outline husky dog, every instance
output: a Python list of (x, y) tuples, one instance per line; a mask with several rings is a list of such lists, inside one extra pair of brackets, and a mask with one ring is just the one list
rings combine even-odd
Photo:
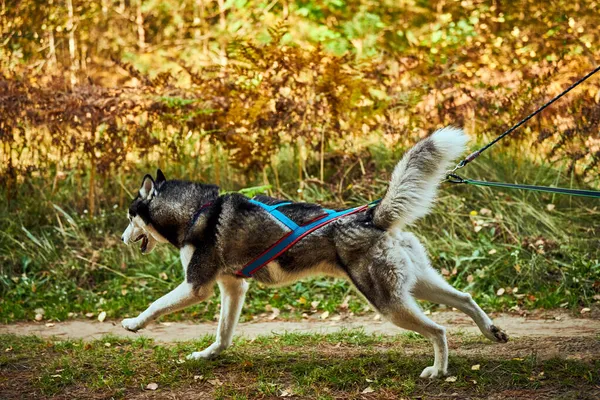
[[(394, 169), (388, 190), (380, 204), (365, 211), (340, 218), (314, 231), (254, 274), (253, 279), (268, 285), (286, 284), (311, 275), (328, 275), (348, 279), (377, 311), (399, 327), (417, 332), (432, 340), (435, 358), (433, 366), (424, 369), (420, 377), (436, 378), (447, 374), (448, 354), (445, 328), (430, 320), (420, 309), (415, 298), (455, 307), (470, 316), (489, 340), (506, 343), (508, 338), (473, 300), (469, 294), (458, 291), (448, 284), (431, 265), (426, 251), (415, 235), (404, 230), (406, 226), (428, 213), (434, 201), (437, 188), (450, 164), (465, 150), (467, 138), (462, 130), (448, 127), (439, 130), (410, 149)], [(185, 279), (179, 286), (153, 303), (137, 317), (124, 319), (121, 326), (130, 331), (138, 331), (157, 318), (200, 302), (212, 295), (215, 283), (219, 285), (221, 296), (220, 318), (215, 342), (204, 350), (190, 354), (187, 359), (212, 359), (230, 346), (248, 287), (248, 281), (236, 274), (248, 263), (290, 231), (287, 226), (242, 195), (235, 193), (220, 195), (218, 186), (168, 179), (158, 169), (156, 179), (145, 175), (138, 195), (128, 208), (129, 225), (121, 238), (126, 244), (141, 241), (141, 253), (150, 253), (157, 243), (170, 243), (179, 249)], [(323, 214), (320, 205), (304, 203), (291, 203), (277, 209), (300, 226)], [(257, 196), (257, 200), (270, 206), (283, 201), (265, 196)]]

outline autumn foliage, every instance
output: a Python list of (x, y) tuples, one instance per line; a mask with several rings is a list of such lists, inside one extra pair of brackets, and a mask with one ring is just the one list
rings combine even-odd
[[(49, 3), (28, 0), (3, 3), (0, 90), (0, 178), (4, 185), (14, 186), (20, 178), (38, 174), (55, 180), (61, 170), (78, 169), (90, 174), (89, 202), (93, 211), (94, 179), (153, 153), (164, 159), (186, 160), (200, 155), (207, 140), (227, 151), (230, 165), (242, 171), (264, 173), (273, 169), (273, 157), (284, 145), (316, 155), (315, 161), (336, 149), (348, 153), (356, 151), (356, 143), (375, 133), (384, 133), (403, 146), (447, 123), (462, 126), (481, 140), (495, 136), (594, 67), (599, 59), (600, 4), (590, 0), (584, 6), (561, 0), (541, 7), (538, 2), (442, 1), (434, 5), (388, 2), (285, 2), (268, 9), (260, 2), (166, 1), (76, 1)], [(600, 77), (591, 80), (504, 143), (531, 149), (532, 157), (566, 165), (567, 173), (594, 186), (600, 167)]]

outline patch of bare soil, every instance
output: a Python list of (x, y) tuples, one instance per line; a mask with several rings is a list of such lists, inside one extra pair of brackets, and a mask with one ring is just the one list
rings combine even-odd
[[(218, 325), (214, 322), (197, 324), (189, 322), (172, 322), (154, 323), (138, 333), (128, 332), (120, 326), (120, 321), (106, 321), (102, 323), (88, 320), (74, 320), (49, 324), (32, 322), (0, 325), (0, 333), (8, 333), (22, 335), (37, 335), (43, 337), (52, 337), (91, 340), (97, 339), (108, 334), (129, 337), (145, 336), (160, 342), (169, 342), (193, 340), (201, 336), (214, 334)], [(532, 315), (524, 316), (509, 314), (498, 314), (494, 316), (494, 323), (500, 327), (511, 337), (569, 337), (596, 336), (600, 334), (600, 319), (592, 318), (577, 318), (567, 312), (539, 312)], [(320, 333), (331, 333), (343, 328), (349, 329), (362, 328), (367, 333), (372, 333), (392, 335), (403, 331), (389, 322), (380, 320), (375, 320), (373, 316), (348, 318), (338, 321), (331, 321), (316, 319), (297, 321), (263, 321), (240, 323), (236, 331), (238, 335), (251, 338), (261, 335), (289, 332)], [(470, 318), (460, 312), (445, 312), (433, 313), (432, 319), (448, 328), (449, 334), (460, 332), (478, 334), (479, 330)]]

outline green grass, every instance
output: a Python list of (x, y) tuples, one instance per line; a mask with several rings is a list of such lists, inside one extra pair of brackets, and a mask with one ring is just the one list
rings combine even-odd
[[(0, 322), (31, 320), (41, 311), (45, 320), (63, 320), (106, 311), (109, 319), (137, 315), (154, 300), (180, 283), (183, 272), (175, 249), (164, 246), (143, 257), (137, 248), (123, 246), (119, 238), (127, 222), (123, 215), (128, 201), (126, 190), (135, 191), (142, 170), (105, 182), (97, 188), (100, 210), (92, 219), (85, 212), (84, 197), (74, 189), (86, 181), (73, 172), (67, 175), (53, 192), (53, 183), (41, 179), (22, 182), (17, 202), (0, 204)], [(471, 292), (484, 309), (495, 310), (566, 307), (575, 310), (595, 304), (600, 293), (600, 210), (594, 200), (519, 191), (505, 191), (447, 184), (442, 186), (438, 203), (432, 213), (411, 229), (425, 242), (434, 264), (454, 286)], [(280, 318), (301, 318), (303, 314), (365, 313), (370, 310), (347, 283), (339, 280), (319, 278), (301, 281), (283, 288), (268, 288), (255, 284), (251, 285), (242, 318), (248, 320), (269, 312), (267, 305), (280, 309)], [(334, 165), (325, 171), (326, 184), (306, 182), (302, 199), (336, 207), (360, 204), (381, 196), (387, 186), (387, 177), (401, 153), (378, 145), (369, 147), (364, 175), (359, 167), (348, 167), (342, 187)], [(463, 171), (466, 176), (490, 180), (577, 187), (557, 170), (522, 160), (509, 153), (499, 158), (483, 157)], [(280, 196), (298, 199), (292, 155), (284, 150), (279, 161)], [(196, 162), (197, 169), (185, 170), (183, 161), (166, 170), (167, 176), (214, 181), (214, 164)], [(216, 296), (207, 302), (166, 318), (216, 319), (219, 300)], [(221, 176), (223, 189), (240, 189), (240, 183), (230, 168)], [(307, 176), (318, 175), (317, 163), (308, 162)], [(264, 182), (255, 179), (252, 185)]]
[[(284, 390), (303, 397), (320, 398), (358, 398), (368, 386), (380, 397), (414, 396), (432, 396), (451, 393), (484, 396), (504, 390), (550, 392), (567, 396), (576, 393), (580, 398), (592, 398), (600, 377), (600, 361), (574, 361), (556, 358), (542, 359), (535, 356), (515, 357), (514, 350), (493, 352), (500, 347), (492, 344), (475, 344), (481, 350), (474, 356), (460, 354), (461, 346), (472, 347), (469, 336), (452, 343), (459, 353), (453, 350), (450, 360), (450, 375), (457, 377), (455, 382), (439, 380), (432, 383), (418, 377), (420, 371), (432, 362), (431, 345), (420, 337), (413, 335), (401, 335), (385, 338), (358, 331), (343, 331), (328, 335), (291, 334), (261, 337), (254, 340), (237, 339), (233, 348), (214, 361), (182, 361), (186, 354), (208, 345), (212, 338), (205, 337), (198, 341), (168, 345), (158, 344), (143, 338), (132, 340), (115, 337), (106, 337), (94, 342), (45, 340), (37, 337), (4, 335), (0, 337), (3, 348), (0, 357), (0, 389), (8, 399), (18, 395), (69, 396), (84, 398), (98, 396), (124, 398), (140, 393), (150, 383), (158, 383), (159, 391), (182, 395), (194, 391), (206, 394), (208, 398), (251, 398), (280, 395)], [(476, 364), (480, 365), (479, 371), (471, 368)], [(593, 337), (584, 340), (594, 342)]]

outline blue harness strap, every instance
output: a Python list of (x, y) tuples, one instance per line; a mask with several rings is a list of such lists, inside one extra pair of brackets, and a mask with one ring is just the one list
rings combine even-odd
[(263, 208), (264, 209), (293, 231), (299, 227), (296, 223), (280, 212), (277, 208), (282, 206), (292, 204), (291, 202), (284, 202), (273, 205), (267, 205), (261, 202), (251, 199), (250, 202)]
[(260, 269), (279, 256), (300, 240), (312, 232), (335, 220), (345, 216), (364, 211), (380, 202), (380, 199), (362, 206), (340, 211), (336, 211), (324, 208), (325, 214), (304, 225), (299, 226), (288, 218), (284, 214), (277, 210), (278, 207), (291, 204), (291, 202), (280, 203), (272, 206), (266, 205), (255, 200), (249, 200), (254, 204), (260, 206), (289, 228), (291, 230), (275, 243), (256, 258), (244, 266), (242, 270), (237, 272), (237, 275), (249, 278)]

